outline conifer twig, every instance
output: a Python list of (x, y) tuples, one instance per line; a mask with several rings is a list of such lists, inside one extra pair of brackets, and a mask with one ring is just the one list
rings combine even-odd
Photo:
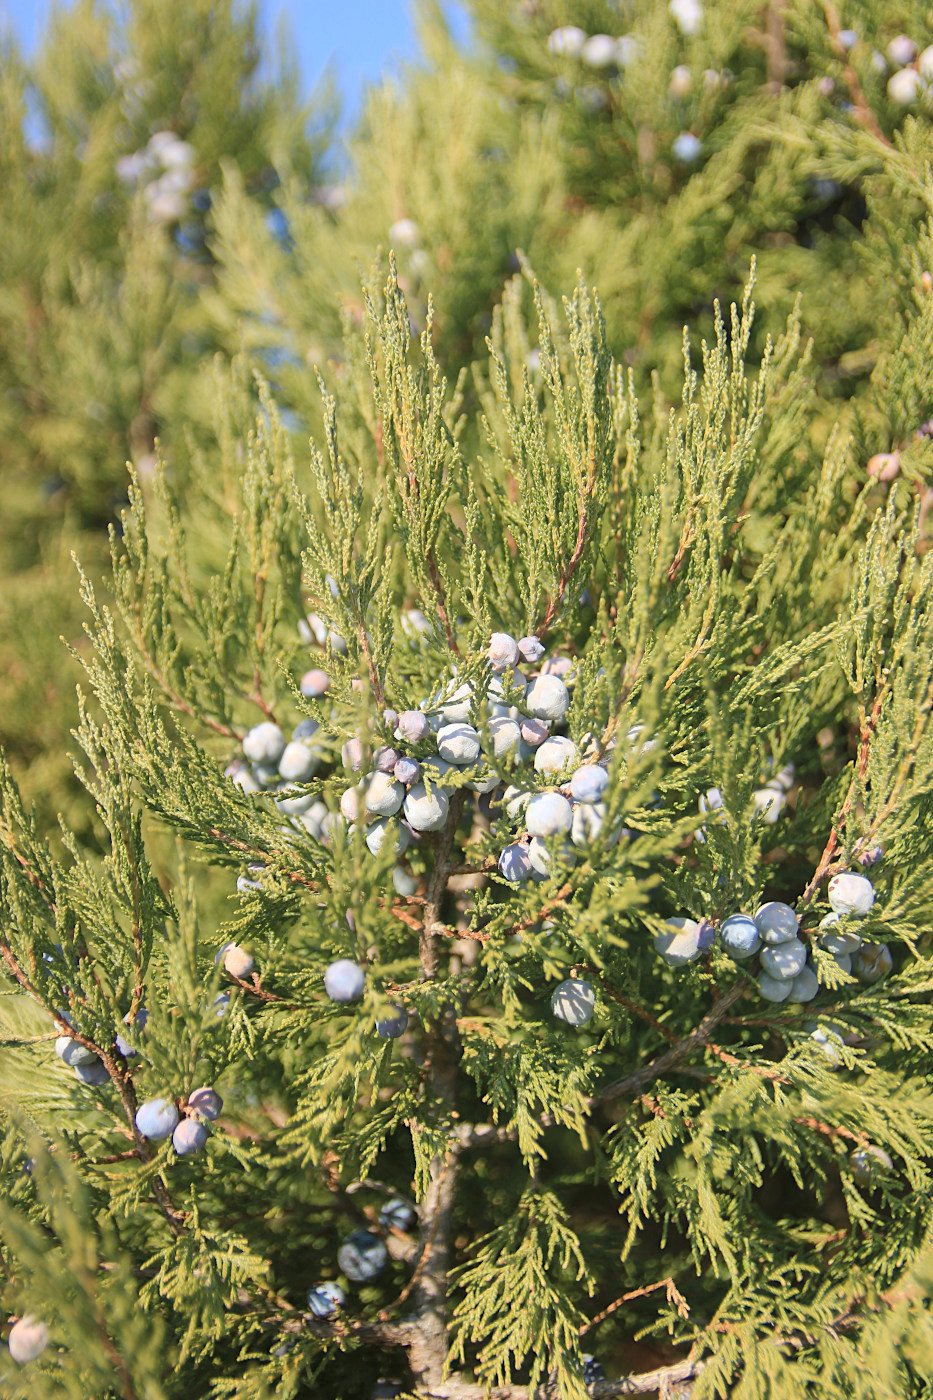
[(809, 904), (821, 882), (833, 868), (833, 857), (838, 846), (840, 835), (844, 828), (846, 819), (854, 801), (859, 783), (865, 780), (870, 752), (871, 738), (877, 722), (885, 692), (883, 688), (876, 696), (869, 715), (862, 718), (857, 775), (853, 776), (845, 799), (837, 817), (833, 824), (825, 847), (813, 876), (806, 886), (799, 903), (804, 908)]
[(590, 445), (586, 480), (580, 485), (579, 516), (577, 534), (571, 555), (564, 564), (556, 591), (548, 600), (544, 617), (533, 634), (540, 638), (546, 634), (556, 615), (558, 607), (563, 601), (567, 585), (579, 564), (588, 542), (590, 521), (589, 508), (597, 482), (597, 466), (594, 448)]
[(707, 1046), (715, 1028), (748, 989), (749, 983), (747, 977), (742, 977), (718, 1001), (695, 1029), (677, 1041), (666, 1051), (634, 1072), (606, 1086), (588, 1101), (588, 1107), (610, 1099), (636, 1095), (655, 1080), (676, 1067), (696, 1049)]
[[(671, 1394), (671, 1387), (691, 1380), (702, 1367), (700, 1360), (689, 1357), (683, 1361), (647, 1372), (633, 1374), (613, 1380), (600, 1380), (587, 1388), (587, 1393), (596, 1400), (611, 1400), (615, 1397), (638, 1394), (648, 1395), (658, 1393), (663, 1396)], [(424, 1400), (550, 1400), (557, 1392), (550, 1386), (539, 1387), (533, 1392), (523, 1384), (490, 1388), (459, 1381), (453, 1377), (438, 1385), (432, 1385), (417, 1392)]]
[(767, 63), (769, 86), (773, 93), (779, 93), (784, 85), (787, 68), (786, 39), (784, 29), (784, 11), (786, 7), (786, 0), (770, 0), (767, 12), (766, 27)]
[[(432, 1385), (442, 1380), (448, 1355), (446, 1312), (450, 1242), (450, 1221), (454, 1197), (458, 1156), (456, 1139), (452, 1139), (445, 1153), (434, 1156), (429, 1166), (429, 1184), (422, 1203), (420, 1236), (421, 1256), (416, 1270), (415, 1301), (409, 1359), (415, 1377)], [(420, 946), (421, 972), (423, 980), (433, 980), (437, 974), (440, 915), (452, 863), (451, 852), (465, 797), (461, 791), (450, 800), (448, 818), (437, 842), (434, 868), (428, 881)], [(440, 1110), (450, 1112), (455, 1102), (460, 1046), (454, 1007), (448, 1007), (437, 1024), (429, 1027), (424, 1040), (431, 1093)]]
[(667, 1278), (631, 1291), (617, 1299), (580, 1328), (578, 1334), (581, 1338), (592, 1329), (614, 1313), (626, 1303), (645, 1296), (662, 1288), (666, 1290), (667, 1298), (674, 1303), (681, 1317), (686, 1318), (689, 1314), (689, 1309), (683, 1296), (676, 1287), (672, 1275)]
[(884, 134), (863, 92), (856, 72), (848, 58), (848, 54), (840, 38), (841, 29), (838, 13), (832, 0), (823, 0), (823, 8), (833, 47), (843, 63), (843, 72), (852, 103), (853, 113), (860, 124), (888, 149), (893, 149), (892, 144)]

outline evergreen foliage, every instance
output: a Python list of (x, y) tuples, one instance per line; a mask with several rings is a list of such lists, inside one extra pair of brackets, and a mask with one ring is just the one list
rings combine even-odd
[(170, 452), (176, 432), (191, 431), (210, 411), (201, 370), (219, 343), (204, 301), (215, 275), (207, 238), (211, 207), (225, 170), (241, 179), (258, 209), (267, 213), (278, 162), (311, 183), (318, 179), (329, 137), (322, 104), (311, 107), (299, 98), (295, 69), (284, 60), (261, 77), (255, 13), (228, 0), (223, 3), (82, 0), (53, 14), (34, 63), (26, 65), (9, 39), (4, 41), (0, 105), (4, 196), (0, 222), (0, 431), (4, 445), (4, 499), (0, 522), (0, 567), (5, 577), (0, 617), (3, 645), (0, 739), (49, 820), (62, 806), (79, 822), (62, 741), (70, 723), (76, 672), (64, 666), (58, 635), (80, 636), (81, 620), (62, 581), (76, 539), (90, 568), (106, 558), (105, 532), (126, 500), (126, 461), (151, 472), (157, 436)]
[[(176, 294), (198, 328), (154, 471), (133, 471), (105, 582), (83, 561), (77, 773), (88, 814), (51, 835), (5, 764), (0, 772), (0, 1112), (0, 1252), (4, 1314), (20, 1329), (0, 1358), (0, 1389), (15, 1400), (420, 1396), (464, 1400), (653, 1394), (670, 1397), (926, 1396), (933, 1370), (930, 1025), (933, 774), (933, 556), (928, 549), (932, 187), (922, 59), (873, 61), (903, 27), (924, 49), (921, 7), (860, 6), (853, 48), (832, 5), (706, 6), (692, 35), (689, 3), (497, 7), (474, 0), (480, 53), (458, 58), (436, 12), (425, 9), (426, 68), (372, 99), (345, 208), (308, 203), (308, 181), (281, 162), (271, 233), (260, 193), (232, 169), (203, 229), (214, 263), (200, 299), (140, 271), (139, 292), (161, 316)], [(704, 154), (691, 174), (660, 155), (687, 126), (658, 71), (732, 67), (692, 114)], [(555, 30), (572, 23), (644, 44), (641, 58), (587, 79)], [(801, 191), (817, 171), (865, 207), (820, 233)], [(391, 217), (400, 251), (351, 284)], [(722, 927), (735, 914), (756, 915), (750, 957)], [(142, 8), (141, 52), (162, 21)], [(111, 448), (87, 436), (105, 475)], [(915, 117), (896, 96), (916, 82)], [(217, 343), (243, 352), (200, 362)]]

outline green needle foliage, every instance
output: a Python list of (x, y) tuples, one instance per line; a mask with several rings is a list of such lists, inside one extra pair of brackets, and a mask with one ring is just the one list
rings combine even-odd
[[(930, 570), (913, 489), (864, 479), (846, 431), (821, 439), (796, 317), (755, 355), (752, 282), (703, 343), (685, 335), (681, 402), (641, 395), (611, 357), (599, 298), (582, 281), (558, 308), (532, 280), (510, 286), (472, 385), (447, 381), (428, 326), (416, 337), (393, 261), (363, 286), (364, 320), (322, 382), (323, 429), (300, 459), (263, 382), (250, 394), (242, 361), (218, 373), (213, 437), (186, 461), (184, 503), (164, 470), (153, 487), (137, 480), (113, 546), (110, 600), (82, 574), (88, 617), (77, 773), (96, 809), (95, 848), (54, 853), (4, 770), (0, 948), (9, 984), (3, 1002), (7, 1129), (2, 1169), (6, 1314), (41, 1319), (50, 1339), (35, 1361), (0, 1361), (10, 1397), (371, 1396), (390, 1379), (402, 1394), (441, 1397), (605, 1396), (686, 1386), (692, 1396), (860, 1395), (922, 1396), (933, 1350), (929, 1313), (933, 1099), (929, 1071), (933, 624)], [(565, 670), (570, 706), (554, 724), (579, 754), (562, 776), (493, 746), (496, 725), (535, 706), (518, 677), (489, 668), (490, 633), (542, 639), (525, 672)], [(795, 906), (815, 985), (785, 1000), (765, 998), (764, 963), (731, 957), (717, 932), (726, 916), (777, 898)], [(498, 860), (532, 821), (515, 794), (562, 790), (579, 755), (606, 765), (603, 806), (578, 805), (572, 836), (537, 839), (538, 879), (510, 880)], [(199, 1085), (217, 1085), (225, 1104), (197, 1155), (138, 1131), (137, 1107), (158, 1097), (181, 1106)], [(386, 744), (417, 759), (442, 816), (424, 829), (411, 802), (377, 822), (372, 775)], [(314, 771), (295, 782), (242, 761), (256, 725), (304, 720)], [(445, 734), (395, 738), (397, 714), (413, 710), (475, 723), (484, 752), (447, 769), (428, 763)], [(829, 879), (868, 869), (878, 897), (865, 916), (824, 924)], [(341, 1245), (361, 1227), (389, 1250), (384, 1269), (362, 1280)], [(688, 916), (709, 930), (681, 966), (664, 957), (669, 918)], [(555, 1016), (550, 998), (565, 983), (592, 989), (595, 1013), (580, 1026)], [(58, 1034), (97, 1057), (100, 1084), (84, 1085), (52, 1052)], [(364, 971), (363, 993), (348, 1003), (325, 992), (324, 972), (342, 958)], [(309, 1309), (307, 1292), (324, 1279), (341, 1284), (346, 1302), (329, 1318)], [(151, 855), (148, 826), (175, 833), (175, 862)], [(415, 1214), (394, 1227), (379, 1215), (388, 1197), (412, 1202)], [(827, 928), (862, 942), (854, 960), (826, 948)], [(932, 314), (922, 299), (903, 329), (914, 344)], [(403, 1007), (409, 1023), (395, 1039), (375, 1030)], [(301, 685), (309, 650), (328, 687)], [(921, 396), (925, 363), (896, 371)]]
[(0, 83), (0, 162), (4, 192), (0, 221), (0, 429), (3, 443), (3, 508), (0, 512), (0, 742), (48, 822), (62, 809), (77, 827), (82, 821), (63, 739), (71, 723), (77, 670), (67, 664), (58, 637), (81, 638), (81, 616), (64, 581), (75, 544), (94, 571), (106, 560), (106, 529), (126, 501), (128, 459), (144, 474), (154, 469), (157, 436), (170, 452), (176, 434), (194, 430), (210, 410), (202, 368), (220, 343), (204, 299), (216, 279), (208, 241), (212, 206), (225, 171), (243, 181), (261, 220), (268, 215), (277, 162), (287, 163), (309, 184), (320, 178), (329, 134), (324, 102), (302, 102), (293, 66), (283, 61), (261, 76), (256, 15), (235, 3), (84, 0), (56, 10), (30, 65), (4, 37)]

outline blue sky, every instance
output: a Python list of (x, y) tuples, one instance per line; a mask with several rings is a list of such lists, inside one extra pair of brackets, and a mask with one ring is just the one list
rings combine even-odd
[[(354, 109), (361, 86), (390, 70), (399, 59), (414, 56), (415, 44), (410, 0), (259, 0), (264, 29), (271, 42), (280, 16), (288, 17), (295, 40), (301, 72), (309, 90), (329, 63), (333, 61), (347, 108)], [(10, 28), (28, 53), (32, 52), (53, 5), (52, 0), (0, 0), (0, 28)], [(458, 32), (465, 32), (461, 14)]]

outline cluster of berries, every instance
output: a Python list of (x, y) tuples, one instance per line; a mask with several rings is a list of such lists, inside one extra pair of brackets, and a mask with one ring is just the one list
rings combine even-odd
[(210, 1086), (203, 1086), (192, 1091), (181, 1103), (162, 1097), (149, 1100), (140, 1105), (135, 1116), (136, 1127), (142, 1136), (151, 1141), (159, 1141), (171, 1137), (174, 1149), (179, 1156), (193, 1155), (201, 1151), (207, 1142), (208, 1130), (206, 1123), (217, 1119), (223, 1107), (222, 1097)]
[(574, 25), (566, 25), (553, 30), (548, 37), (547, 46), (550, 53), (556, 56), (577, 59), (594, 69), (625, 68), (633, 64), (640, 56), (641, 46), (635, 38), (629, 35), (616, 36), (600, 33), (589, 36), (582, 28)]
[[(784, 813), (787, 803), (787, 795), (793, 787), (796, 779), (794, 764), (787, 764), (771, 776), (763, 779), (763, 786), (752, 793), (753, 814), (770, 824), (775, 824)], [(701, 815), (708, 816), (713, 813), (719, 813), (717, 820), (724, 822), (727, 816), (720, 788), (712, 787), (699, 797), (699, 808)], [(706, 826), (695, 831), (695, 839), (702, 844), (706, 839)]]
[(153, 134), (145, 148), (119, 159), (116, 164), (116, 173), (122, 182), (131, 187), (142, 186), (150, 219), (154, 224), (176, 223), (183, 218), (188, 208), (188, 198), (194, 183), (193, 163), (195, 154), (192, 146), (167, 129)]
[[(590, 35), (577, 25), (564, 25), (553, 30), (548, 37), (547, 45), (549, 52), (557, 57), (578, 60), (593, 70), (608, 73), (629, 68), (641, 58), (644, 46), (635, 36), (628, 34), (617, 36), (601, 33)], [(685, 35), (695, 34), (702, 24), (703, 10), (699, 0), (671, 0), (670, 9), (675, 22)], [(677, 134), (671, 145), (671, 152), (675, 160), (684, 164), (693, 164), (702, 154), (702, 143), (695, 133), (688, 130)], [(686, 96), (691, 86), (690, 69), (679, 65), (671, 75), (670, 93), (678, 97)], [(589, 108), (598, 109), (606, 105), (606, 94), (599, 87), (587, 86), (578, 91), (579, 98)], [(707, 87), (721, 85), (723, 77), (712, 69), (703, 77)], [(570, 91), (566, 79), (562, 77), (558, 80), (561, 91)]]
[[(270, 721), (264, 721), (250, 730), (243, 739), (243, 752), (248, 763), (236, 759), (224, 772), (245, 793), (254, 794), (266, 791), (274, 795), (275, 806), (285, 815), (293, 818), (318, 841), (328, 832), (328, 809), (322, 801), (295, 786), (309, 782), (327, 756), (327, 749), (317, 738), (319, 727), (315, 720), (306, 717), (295, 727), (290, 741), (286, 741), (282, 728)], [(324, 671), (311, 671), (303, 679), (302, 688), (304, 695), (318, 698), (324, 694), (330, 681)], [(256, 887), (246, 882), (240, 889)]]
[[(568, 737), (551, 732), (562, 723), (570, 703), (571, 661), (558, 657), (527, 678), (517, 667), (520, 661), (533, 667), (545, 652), (536, 636), (515, 639), (499, 632), (491, 638), (488, 657), (491, 674), (484, 695), (474, 694), (473, 685), (452, 680), (440, 693), (423, 701), (418, 709), (383, 712), (384, 742), (372, 753), (372, 767), (340, 795), (339, 817), (316, 794), (296, 785), (308, 783), (328, 754), (315, 720), (301, 720), (288, 744), (279, 726), (267, 720), (249, 731), (243, 741), (243, 758), (230, 763), (225, 774), (246, 793), (270, 792), (277, 808), (325, 845), (338, 821), (365, 826), (367, 848), (376, 855), (388, 838), (400, 857), (412, 839), (445, 827), (454, 786), (486, 795), (499, 785), (499, 769), (531, 765), (538, 777), (570, 779), (564, 790), (539, 791), (535, 785), (508, 786), (502, 800), (511, 818), (527, 807), (525, 837), (503, 852), (499, 867), (508, 880), (548, 875), (547, 838), (567, 832), (573, 845), (586, 846), (600, 834), (605, 811), (600, 799), (609, 780), (605, 768), (593, 763), (580, 767), (575, 743)], [(365, 754), (363, 741), (353, 737), (341, 747), (343, 767), (361, 773)], [(309, 670), (301, 680), (304, 695), (320, 699), (328, 690), (329, 678), (322, 670)], [(411, 894), (416, 886), (413, 877), (400, 865), (393, 876), (399, 894)], [(258, 866), (237, 882), (241, 891), (261, 889)], [(466, 782), (445, 783), (446, 776), (462, 775)]]
[[(763, 904), (753, 916), (742, 912), (729, 915), (719, 926), (718, 937), (725, 952), (739, 962), (759, 956), (758, 990), (770, 1002), (809, 1002), (817, 996), (821, 983), (818, 967), (808, 960), (810, 948), (799, 936), (799, 917), (792, 907), (778, 900)], [(848, 927), (834, 927), (843, 920), (864, 918), (876, 900), (872, 883), (866, 876), (848, 872), (833, 877), (827, 890), (832, 911), (821, 921), (817, 947), (832, 958), (839, 970), (869, 984), (880, 980), (893, 967), (890, 949), (883, 943), (864, 944), (862, 938)], [(717, 933), (714, 923), (686, 918), (671, 918), (655, 937), (655, 949), (667, 964), (677, 968), (693, 961), (715, 945)]]
[[(664, 929), (654, 936), (654, 949), (669, 967), (684, 967), (715, 947), (717, 936), (724, 951), (735, 960), (744, 962), (759, 955), (758, 990), (763, 998), (772, 1002), (808, 1003), (818, 995), (821, 981), (817, 967), (808, 959), (809, 947), (799, 936), (799, 920), (796, 911), (784, 902), (772, 901), (761, 906), (754, 916), (743, 913), (730, 914), (717, 929), (712, 921), (680, 917), (667, 918)], [(874, 984), (892, 970), (893, 962), (889, 948), (884, 943), (867, 943), (849, 927), (836, 929), (840, 920), (865, 918), (874, 903), (875, 893), (870, 880), (864, 875), (843, 872), (829, 882), (828, 895), (832, 911), (821, 921), (817, 947), (831, 956), (838, 969), (866, 984)], [(561, 982), (552, 995), (553, 1015), (571, 1025), (580, 1027), (592, 1018), (595, 1008), (595, 989), (588, 981), (574, 978)], [(826, 1034), (816, 1029), (813, 1037), (828, 1046)], [(842, 1035), (846, 1028), (835, 1028)]]
[[(75, 1077), (82, 1083), (95, 1088), (109, 1081), (109, 1073), (97, 1053), (72, 1036), (62, 1035), (55, 1040), (55, 1053), (67, 1065), (74, 1070)], [(140, 1008), (135, 1017), (128, 1013), (123, 1023), (131, 1028), (130, 1033), (140, 1035), (144, 1032), (149, 1016), (145, 1008)], [(138, 1051), (122, 1033), (115, 1037), (115, 1047), (126, 1060), (136, 1056)], [(58, 1016), (72, 1027), (71, 1018), (63, 1011), (59, 1011)]]
[[(389, 1256), (385, 1241), (372, 1230), (361, 1229), (353, 1232), (338, 1250), (337, 1260), (340, 1270), (351, 1283), (369, 1282), (385, 1268)], [(346, 1293), (339, 1283), (327, 1280), (316, 1284), (307, 1292), (308, 1309), (315, 1318), (325, 1320), (333, 1318), (346, 1303)], [(384, 1231), (409, 1231), (416, 1220), (416, 1212), (411, 1203), (399, 1197), (393, 1197), (382, 1207), (378, 1221)]]
[[(933, 44), (919, 51), (918, 46), (909, 36), (902, 34), (895, 37), (889, 42), (883, 55), (876, 51), (873, 57), (874, 66), (882, 73), (890, 67), (894, 69), (887, 83), (887, 94), (890, 100), (900, 106), (910, 106), (922, 100), (930, 99), (933, 80)], [(857, 36), (853, 35), (853, 45), (858, 42)]]

